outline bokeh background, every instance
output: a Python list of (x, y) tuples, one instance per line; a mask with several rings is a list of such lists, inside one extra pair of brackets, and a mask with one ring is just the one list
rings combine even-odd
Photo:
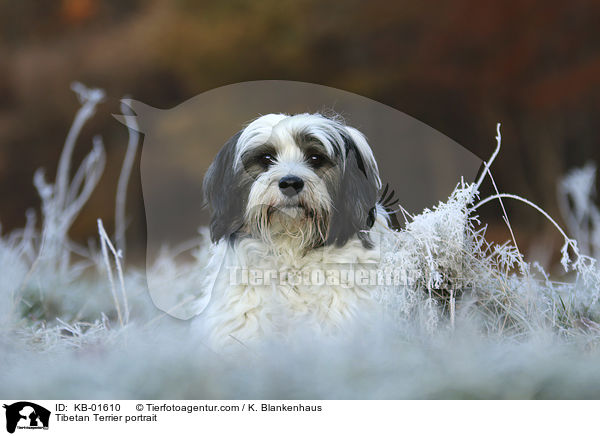
[[(119, 100), (124, 94), (159, 108), (170, 108), (208, 89), (242, 81), (272, 79), (304, 81), (330, 86), (372, 98), (409, 114), (435, 128), (484, 159), (493, 152), (496, 121), (503, 122), (503, 149), (493, 170), (499, 189), (527, 197), (558, 218), (556, 182), (567, 170), (590, 161), (600, 162), (600, 134), (596, 120), (600, 103), (600, 2), (589, 0), (509, 0), (505, 1), (443, 0), (429, 2), (352, 0), (342, 2), (267, 0), (253, 2), (72, 0), (46, 2), (0, 0), (0, 218), (3, 233), (24, 225), (26, 209), (40, 205), (31, 179), (36, 168), (44, 166), (51, 181), (66, 135), (79, 104), (68, 86), (75, 80), (107, 90), (107, 98), (81, 136), (75, 155), (81, 157), (89, 150), (94, 134), (103, 134), (109, 162), (99, 186), (70, 233), (77, 242), (95, 237), (96, 218), (101, 216), (111, 231), (116, 185), (127, 142), (127, 130), (110, 115), (120, 113)], [(521, 249), (539, 257), (559, 250), (560, 238), (535, 211), (518, 204), (505, 203)], [(128, 198), (128, 248), (142, 256), (145, 245), (145, 222), (138, 167), (134, 170)], [(509, 237), (496, 204), (482, 209), (483, 218), (490, 223), (489, 237), (500, 241)]]

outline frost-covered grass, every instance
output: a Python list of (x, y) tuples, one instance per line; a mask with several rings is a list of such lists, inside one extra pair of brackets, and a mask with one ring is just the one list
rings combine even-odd
[[(570, 237), (550, 218), (565, 237), (562, 262), (569, 274), (559, 281), (549, 276), (539, 265), (527, 263), (514, 238), (505, 244), (489, 243), (485, 237), (485, 226), (477, 217), (477, 208), (490, 201), (514, 201), (521, 201), (545, 215), (536, 205), (514, 195), (499, 193), (485, 200), (477, 196), (484, 177), (491, 177), (490, 168), (501, 141), (481, 178), (474, 184), (459, 183), (449, 199), (415, 216), (406, 215), (403, 230), (384, 236), (380, 269), (400, 269), (409, 280), (404, 285), (381, 286), (378, 295), (387, 316), (367, 329), (363, 326), (338, 338), (314, 338), (299, 334), (283, 343), (268, 343), (232, 357), (208, 348), (186, 322), (171, 318), (154, 307), (148, 294), (143, 272), (125, 263), (124, 191), (138, 138), (132, 135), (117, 194), (116, 238), (111, 238), (100, 219), (97, 247), (80, 247), (68, 239), (68, 229), (98, 182), (104, 163), (104, 151), (99, 137), (77, 171), (71, 172), (71, 157), (78, 133), (104, 94), (77, 84), (74, 88), (82, 104), (66, 142), (54, 183), (47, 182), (39, 171), (34, 179), (42, 200), (42, 218), (39, 227), (31, 211), (24, 229), (0, 237), (0, 398), (508, 398), (600, 398), (600, 306), (600, 273), (594, 257), (599, 255), (600, 214), (593, 201), (595, 168), (591, 166), (568, 174), (558, 188)], [(186, 271), (166, 251), (150, 271), (169, 285)], [(502, 215), (512, 233), (508, 216)]]

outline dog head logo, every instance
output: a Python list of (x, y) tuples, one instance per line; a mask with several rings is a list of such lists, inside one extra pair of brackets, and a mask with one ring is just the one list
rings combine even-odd
[[(315, 247), (342, 246), (355, 234), (368, 246), (371, 242), (368, 233), (376, 216), (376, 203), (386, 203), (393, 189), (404, 210), (415, 213), (446, 199), (461, 179), (473, 180), (482, 161), (472, 153), (436, 130), (398, 110), (361, 96), (325, 86), (289, 81), (258, 81), (234, 84), (203, 93), (171, 109), (160, 110), (134, 100), (124, 100), (124, 114), (115, 118), (144, 135), (140, 169), (147, 225), (147, 277), (150, 294), (157, 307), (180, 319), (189, 319), (203, 311), (211, 297), (208, 293), (192, 295), (184, 288), (202, 283), (202, 268), (190, 267), (189, 284), (182, 284), (181, 293), (169, 273), (173, 268), (156, 262), (163, 247), (182, 247), (191, 240), (198, 240), (199, 227), (210, 229), (202, 236), (205, 247), (216, 241), (234, 238), (240, 230), (267, 241), (275, 232), (296, 235), (307, 251)], [(336, 263), (332, 256), (322, 263)]]
[(10, 434), (14, 433), (16, 429), (48, 429), (51, 412), (48, 410), (34, 403), (22, 401), (8, 405), (4, 405), (6, 417), (6, 429)]

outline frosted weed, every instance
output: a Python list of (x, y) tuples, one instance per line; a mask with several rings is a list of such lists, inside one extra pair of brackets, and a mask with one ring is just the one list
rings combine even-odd
[[(105, 159), (101, 138), (96, 138), (91, 151), (71, 177), (72, 155), (80, 130), (103, 97), (103, 92), (75, 84), (73, 88), (82, 104), (65, 143), (54, 184), (46, 181), (41, 170), (33, 177), (42, 201), (41, 230), (36, 227), (35, 215), (30, 211), (25, 228), (0, 237), (0, 347), (0, 393), (2, 397), (129, 398), (276, 398), (583, 398), (600, 396), (600, 378), (595, 370), (600, 361), (597, 345), (600, 334), (600, 274), (595, 257), (599, 255), (600, 216), (593, 200), (593, 166), (572, 172), (558, 186), (563, 211), (571, 239), (546, 212), (525, 198), (500, 192), (481, 200), (478, 193), (485, 176), (492, 180), (490, 167), (500, 150), (501, 138), (498, 126), (497, 147), (480, 178), (473, 185), (460, 181), (447, 200), (414, 216), (406, 215), (403, 229), (385, 238), (381, 267), (400, 269), (410, 279), (405, 285), (382, 285), (377, 299), (386, 307), (387, 318), (371, 331), (352, 332), (351, 341), (330, 339), (319, 341), (299, 335), (287, 344), (266, 344), (263, 350), (253, 350), (243, 359), (231, 361), (208, 348), (189, 331), (187, 323), (172, 320), (154, 307), (147, 293), (143, 271), (125, 263), (125, 190), (138, 139), (132, 127), (117, 196), (116, 237), (112, 239), (98, 220), (100, 248), (79, 246), (69, 239), (68, 230), (101, 178)], [(499, 201), (507, 225), (513, 234), (502, 201), (522, 201), (550, 220), (564, 238), (562, 265), (572, 275), (559, 282), (538, 265), (527, 263), (514, 238), (504, 244), (488, 243), (476, 210), (490, 201)], [(172, 250), (165, 250), (152, 268), (169, 287), (178, 280), (188, 283), (199, 270), (175, 263)], [(48, 376), (45, 382), (29, 382), (27, 375), (43, 369)], [(198, 264), (206, 263), (206, 244), (196, 249)]]

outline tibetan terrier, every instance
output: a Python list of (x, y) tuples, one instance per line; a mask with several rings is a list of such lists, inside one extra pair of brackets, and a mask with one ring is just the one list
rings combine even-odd
[(256, 119), (235, 135), (224, 145), (207, 171), (203, 187), (206, 202), (211, 211), (210, 232), (213, 245), (204, 288), (210, 295), (210, 303), (199, 319), (214, 344), (240, 343), (249, 344), (261, 338), (286, 335), (299, 330), (322, 334), (344, 331), (347, 325), (377, 311), (373, 285), (369, 271), (379, 261), (379, 233), (389, 232), (388, 213), (377, 200), (382, 186), (374, 155), (363, 134), (339, 120), (318, 114), (269, 114)]

